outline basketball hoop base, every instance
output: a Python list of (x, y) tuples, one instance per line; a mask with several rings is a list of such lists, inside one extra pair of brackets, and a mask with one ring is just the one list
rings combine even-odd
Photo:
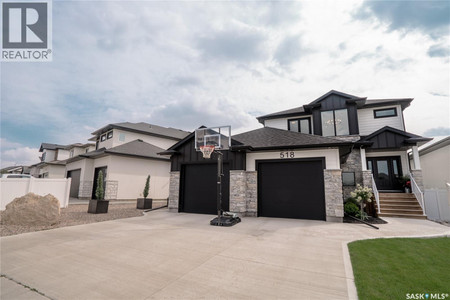
[(239, 217), (227, 216), (220, 216), (220, 219), (217, 217), (210, 221), (210, 225), (215, 226), (219, 226), (230, 227), (242, 221), (241, 220)]

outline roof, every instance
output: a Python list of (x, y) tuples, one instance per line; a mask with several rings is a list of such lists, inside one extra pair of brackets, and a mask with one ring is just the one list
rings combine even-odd
[(83, 148), (94, 146), (96, 145), (92, 143), (81, 144), (83, 143), (77, 143), (73, 144), (67, 145), (65, 149), (68, 150), (69, 150), (76, 147)]
[(269, 127), (265, 127), (259, 129), (239, 134), (232, 137), (235, 141), (242, 143), (242, 146), (234, 146), (233, 149), (240, 148), (247, 146), (255, 150), (289, 148), (315, 148), (313, 147), (342, 146), (352, 144), (351, 142), (339, 140), (334, 138), (324, 137), (316, 135), (312, 135)]
[(41, 145), (39, 151), (39, 152), (43, 152), (44, 149), (51, 150), (64, 149), (68, 146), (67, 145), (63, 145), (47, 143), (41, 143)]
[(156, 154), (165, 150), (161, 148), (138, 139), (109, 149), (103, 148), (83, 154), (69, 160), (69, 162), (75, 161), (81, 158), (95, 158), (100, 156), (113, 155), (120, 155), (125, 156), (145, 158), (149, 158), (161, 160), (169, 160), (160, 156)]
[(270, 119), (300, 115), (305, 115), (309, 114), (309, 108), (319, 105), (320, 102), (329, 96), (334, 94), (349, 99), (346, 101), (350, 101), (356, 103), (358, 108), (364, 108), (381, 106), (390, 105), (401, 105), (402, 110), (409, 106), (413, 98), (405, 98), (375, 99), (368, 99), (364, 97), (360, 97), (353, 95), (348, 94), (333, 90), (332, 90), (327, 93), (309, 103), (302, 106), (269, 114), (257, 117), (258, 121), (262, 123), (263, 120)]
[(434, 151), (442, 148), (446, 146), (450, 145), (450, 136), (437, 136), (439, 137), (434, 137), (434, 139), (423, 145), (418, 148), (420, 156)]
[(143, 122), (135, 123), (125, 122), (117, 123), (109, 124), (97, 130), (91, 134), (95, 136), (89, 140), (94, 140), (97, 136), (115, 128), (133, 132), (156, 136), (173, 139), (176, 140), (180, 140), (187, 136), (190, 133), (179, 129), (164, 127), (156, 125)]
[[(377, 137), (382, 135), (387, 132), (390, 132), (398, 136), (402, 136), (400, 140), (396, 138), (394, 143), (398, 143), (400, 142), (404, 145), (411, 145), (422, 144), (431, 140), (433, 138), (428, 138), (417, 135), (388, 126), (383, 127), (378, 130), (367, 136), (363, 136), (360, 140), (356, 142), (356, 145), (361, 146), (371, 146), (377, 138)], [(381, 141), (384, 143), (388, 143), (393, 141)]]

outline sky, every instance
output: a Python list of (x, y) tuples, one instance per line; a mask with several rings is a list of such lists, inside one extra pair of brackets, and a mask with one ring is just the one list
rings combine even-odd
[(450, 1), (160, 1), (54, 1), (52, 11), (53, 61), (36, 63), (22, 62), (1, 62), (1, 167), (38, 163), (38, 150), (42, 142), (64, 144), (87, 142), (92, 132), (110, 123), (123, 122), (144, 122), (191, 131), (202, 125), (210, 126), (231, 125), (233, 134), (261, 127), (255, 117), (308, 104), (332, 89), (369, 99), (388, 98), (414, 98), (413, 104), (404, 111), (406, 131), (428, 137), (450, 135)]

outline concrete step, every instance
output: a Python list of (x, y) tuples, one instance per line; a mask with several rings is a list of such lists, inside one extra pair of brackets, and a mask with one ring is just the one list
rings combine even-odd
[(425, 216), (421, 214), (408, 214), (390, 213), (381, 213), (380, 212), (379, 217), (395, 217), (406, 218), (423, 219), (427, 219), (426, 216)]
[(397, 209), (382, 207), (381, 209), (381, 213), (387, 213), (398, 214), (417, 215), (415, 214), (422, 215), (423, 213), (423, 212), (421, 208), (417, 209)]
[[(421, 206), (417, 203), (408, 204), (390, 203), (383, 203), (382, 205), (381, 203), (381, 208), (398, 209), (421, 209)], [(377, 207), (377, 205), (374, 206)]]
[(412, 193), (380, 193), (379, 196), (380, 199), (415, 199), (415, 195)]

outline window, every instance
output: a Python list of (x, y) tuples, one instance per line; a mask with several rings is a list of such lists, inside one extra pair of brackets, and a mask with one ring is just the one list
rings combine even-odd
[(74, 150), (73, 149), (71, 150), (70, 151), (69, 157), (72, 158), (74, 155)]
[(395, 107), (391, 108), (384, 109), (374, 110), (374, 118), (379, 118), (392, 117), (397, 116), (397, 111)]
[(113, 136), (113, 131), (111, 131), (107, 133), (107, 139), (111, 139)]
[(44, 152), (42, 156), (42, 160), (40, 161), (45, 161), (46, 156), (46, 152)]
[(342, 172), (342, 182), (344, 186), (355, 186), (355, 173), (353, 172)]
[(98, 140), (97, 138), (96, 143), (95, 149), (98, 150), (99, 142), (99, 138)]
[(322, 124), (322, 136), (331, 136), (348, 135), (349, 131), (348, 118), (347, 109), (341, 109), (339, 110), (325, 111), (321, 112)]
[(298, 119), (294, 119), (288, 120), (288, 130), (296, 132), (299, 132), (307, 134), (311, 134), (311, 129), (310, 118), (302, 118)]
[(106, 139), (106, 134), (103, 134), (101, 137), (101, 142), (105, 141)]
[(124, 133), (120, 133), (119, 136), (119, 141), (123, 141), (124, 143), (125, 139), (125, 134)]

